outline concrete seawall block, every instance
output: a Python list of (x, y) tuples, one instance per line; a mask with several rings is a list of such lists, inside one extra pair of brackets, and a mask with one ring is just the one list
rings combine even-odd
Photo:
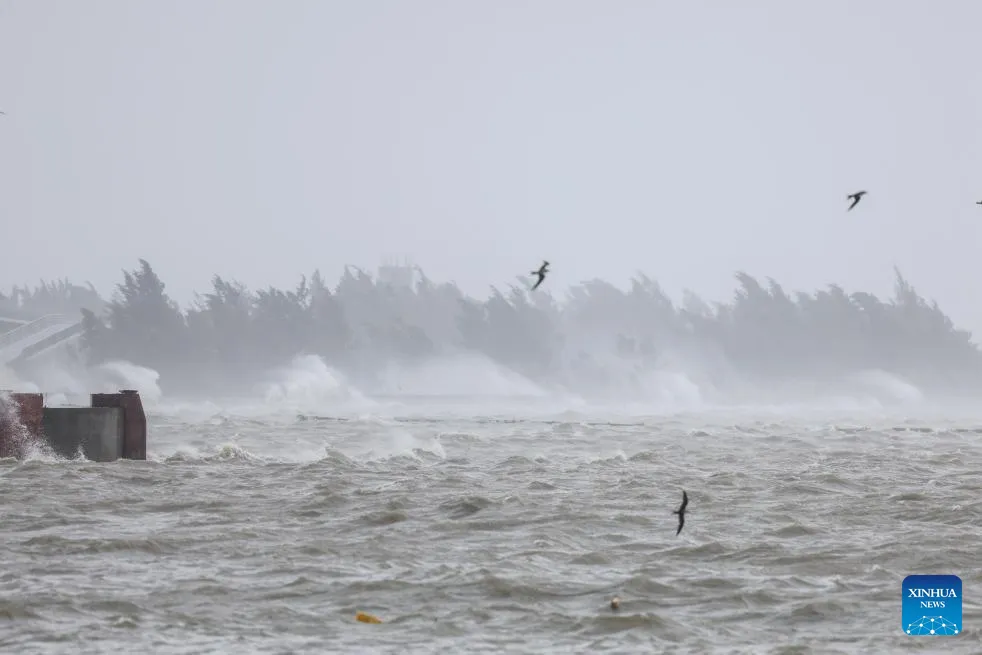
[(64, 457), (69, 458), (76, 456), (80, 448), (86, 458), (92, 461), (105, 462), (114, 461), (122, 457), (124, 440), (124, 410), (119, 407), (95, 407), (83, 408), (73, 407), (71, 408), (44, 408), (42, 431), (45, 438), (55, 452)]
[(80, 448), (87, 459), (103, 462), (121, 459), (146, 460), (147, 418), (138, 391), (123, 390), (116, 394), (100, 393), (91, 395), (91, 407), (45, 407), (43, 395), (38, 393), (11, 393), (0, 390), (0, 457), (22, 458), (36, 444), (47, 442), (55, 453), (68, 458), (76, 456)]
[(119, 393), (113, 394), (99, 393), (91, 394), (91, 407), (114, 407), (121, 408), (124, 412), (124, 429), (125, 435), (121, 457), (128, 459), (141, 460), (146, 460), (147, 422), (146, 415), (139, 394), (133, 390), (123, 390)]

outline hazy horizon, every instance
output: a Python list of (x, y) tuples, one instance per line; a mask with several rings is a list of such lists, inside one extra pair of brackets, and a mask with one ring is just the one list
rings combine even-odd
[[(303, 272), (319, 269), (333, 279), (349, 264), (373, 265), (387, 257), (409, 256), (435, 279), (452, 279), (476, 297), (529, 271), (544, 258), (554, 263), (550, 284), (562, 288), (597, 277), (621, 286), (638, 270), (658, 279), (674, 298), (686, 287), (713, 301), (730, 295), (733, 270), (779, 279), (788, 289), (813, 289), (830, 282), (885, 295), (896, 265), (960, 325), (982, 332), (982, 275), (972, 269), (982, 225), (982, 137), (977, 118), (982, 108), (982, 46), (975, 33), (982, 7), (964, 0), (935, 7), (909, 1), (791, 5), (773, 0), (733, 6), (719, 2), (616, 4), (616, 9), (585, 2), (496, 3), (489, 5), (427, 3), (214, 2), (193, 4), (4, 2), (0, 14), (0, 221), (17, 242), (0, 261), (3, 286), (63, 277), (91, 281), (104, 296), (136, 258), (150, 259), (182, 305), (217, 272), (251, 286), (291, 286)], [(870, 193), (848, 214), (846, 195), (861, 188)]]
[[(600, 279), (572, 288), (558, 302), (551, 288), (528, 292), (528, 279), (500, 289), (487, 301), (469, 297), (453, 284), (430, 279), (411, 269), (379, 278), (352, 269), (335, 282), (316, 272), (292, 288), (248, 290), (235, 280), (217, 277), (191, 307), (179, 307), (167, 294), (166, 283), (146, 260), (124, 274), (118, 293), (108, 304), (87, 288), (63, 282), (0, 299), (0, 317), (17, 311), (25, 318), (81, 311), (83, 331), (74, 338), (35, 350), (23, 336), (1, 352), (0, 387), (78, 394), (94, 387), (134, 388), (171, 399), (247, 397), (260, 401), (271, 393), (337, 409), (337, 403), (356, 398), (387, 396), (466, 397), (483, 402), (513, 396), (569, 403), (612, 401), (677, 412), (747, 402), (760, 406), (806, 402), (901, 405), (973, 402), (982, 386), (982, 353), (970, 334), (951, 322), (940, 307), (923, 298), (897, 270), (893, 295), (882, 299), (861, 290), (852, 293), (834, 285), (805, 294), (783, 289), (779, 280), (761, 280), (739, 273), (731, 301), (713, 306), (692, 293), (674, 302), (654, 279), (637, 278), (626, 292)], [(42, 329), (62, 331), (69, 325), (56, 323)]]

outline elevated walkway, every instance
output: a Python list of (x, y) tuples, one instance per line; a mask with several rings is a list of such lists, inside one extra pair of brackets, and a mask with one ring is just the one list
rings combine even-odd
[(9, 317), (0, 316), (0, 335), (10, 330), (13, 330), (21, 325), (31, 322), (26, 320)]
[(15, 328), (0, 334), (0, 365), (10, 365), (21, 362), (69, 339), (79, 336), (82, 331), (81, 318), (68, 315), (52, 314), (27, 323), (23, 323)]

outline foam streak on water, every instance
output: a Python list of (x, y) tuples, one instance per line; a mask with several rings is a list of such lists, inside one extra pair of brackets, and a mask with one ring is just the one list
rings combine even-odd
[[(882, 415), (789, 417), (775, 412), (717, 411), (644, 418), (520, 412), (483, 416), (456, 405), (412, 407), (407, 403), (338, 415), (241, 416), (222, 409), (152, 413), (150, 461), (99, 464), (40, 456), (0, 463), (4, 565), (0, 574), (0, 647), (4, 652), (171, 653), (232, 652), (605, 652), (888, 653), (924, 648), (925, 640), (904, 637), (900, 628), (900, 585), (909, 573), (952, 573), (962, 576), (965, 592), (964, 634), (929, 645), (950, 653), (979, 652), (982, 584), (979, 550), (982, 534), (982, 420), (912, 420)], [(673, 514), (684, 486), (690, 497), (686, 528), (676, 539)], [(383, 625), (358, 624), (352, 618), (359, 609), (383, 618)], [(614, 593), (623, 599), (618, 614), (607, 607)]]

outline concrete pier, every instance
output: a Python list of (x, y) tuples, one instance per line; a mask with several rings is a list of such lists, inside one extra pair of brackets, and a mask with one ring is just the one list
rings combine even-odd
[(0, 396), (0, 457), (23, 457), (31, 443), (46, 443), (56, 454), (68, 458), (74, 457), (80, 452), (89, 460), (101, 462), (114, 461), (119, 458), (146, 460), (147, 422), (141, 399), (136, 391), (125, 390), (115, 394), (91, 394), (91, 407), (44, 407), (42, 394), (11, 393)]
[(73, 408), (64, 407), (60, 408), (45, 408), (43, 418), (43, 435), (54, 452), (65, 458), (73, 458), (80, 452), (88, 460), (100, 462), (114, 461), (122, 457), (124, 436), (123, 431), (123, 412), (121, 408), (105, 407)]

